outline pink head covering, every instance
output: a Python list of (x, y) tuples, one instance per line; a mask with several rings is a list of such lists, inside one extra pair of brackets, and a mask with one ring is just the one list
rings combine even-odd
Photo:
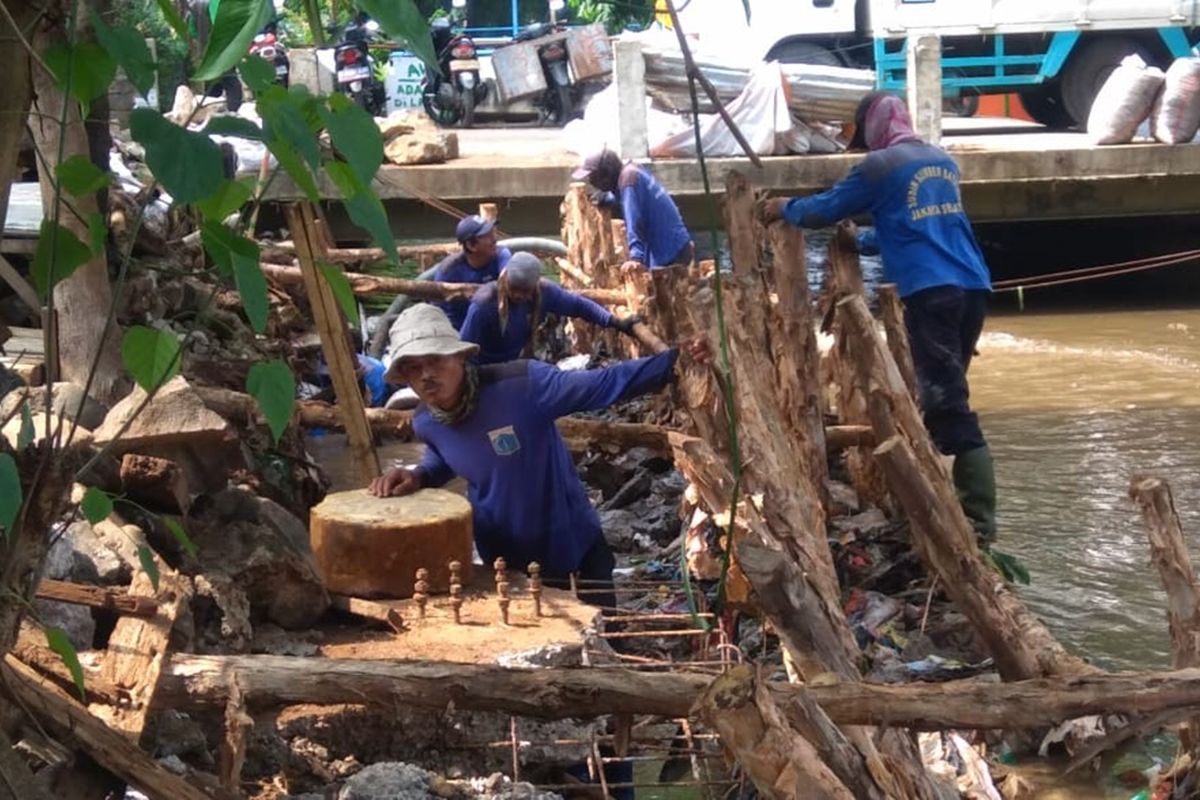
[(879, 150), (902, 142), (922, 141), (913, 129), (913, 125), (905, 103), (899, 97), (883, 94), (872, 99), (866, 111), (864, 122), (864, 137), (866, 146), (871, 150)]

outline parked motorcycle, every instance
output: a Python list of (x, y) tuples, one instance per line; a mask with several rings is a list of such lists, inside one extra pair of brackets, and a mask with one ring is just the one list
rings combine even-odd
[(335, 47), (334, 60), (338, 90), (345, 94), (374, 116), (384, 116), (386, 109), (386, 91), (384, 83), (376, 74), (374, 58), (370, 55), (368, 43), (378, 35), (379, 25), (363, 12), (358, 12), (345, 28), (342, 34), (342, 41)]
[(274, 20), (266, 25), (263, 30), (255, 36), (250, 46), (250, 54), (257, 56), (274, 65), (276, 78), (274, 82), (286, 88), (289, 84), (290, 74), (290, 62), (286, 50), (278, 40), (278, 21)]
[(480, 67), (473, 40), (460, 30), (455, 30), (450, 18), (442, 17), (431, 22), (431, 31), (434, 48), (438, 55), (439, 72), (427, 71), (424, 79), (423, 104), (427, 114), (438, 124), (449, 127), (456, 125), (466, 128), (473, 126), (476, 106), (486, 98), (487, 86), (480, 78)]
[[(538, 55), (546, 80), (547, 88), (541, 99), (535, 102), (542, 114), (543, 123), (563, 126), (575, 114), (576, 98), (569, 68), (566, 41), (560, 38), (537, 46)], [(513, 43), (531, 41), (563, 31), (567, 28), (564, 23), (536, 23), (525, 28), (514, 37)]]

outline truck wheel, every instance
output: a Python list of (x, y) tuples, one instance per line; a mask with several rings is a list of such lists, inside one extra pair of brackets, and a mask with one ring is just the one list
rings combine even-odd
[(777, 45), (768, 53), (767, 60), (775, 60), (783, 63), (804, 64), (823, 66), (840, 67), (844, 65), (835, 53), (820, 45), (811, 42), (797, 41), (789, 41)]
[(1126, 56), (1137, 54), (1150, 64), (1151, 57), (1144, 47), (1134, 40), (1117, 36), (1097, 38), (1086, 45), (1069, 60), (1063, 71), (1061, 90), (1063, 105), (1073, 121), (1079, 128), (1085, 128), (1090, 110), (1096, 95), (1112, 72)]
[(1020, 92), (1020, 98), (1022, 106), (1035, 121), (1042, 124), (1051, 129), (1065, 129), (1071, 126), (1073, 120), (1064, 106), (1058, 83), (1027, 88)]

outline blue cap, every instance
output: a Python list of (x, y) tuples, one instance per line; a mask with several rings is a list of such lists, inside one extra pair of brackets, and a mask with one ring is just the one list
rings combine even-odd
[(487, 234), (495, 227), (495, 223), (478, 215), (471, 215), (463, 218), (458, 224), (456, 230), (456, 237), (459, 244), (464, 243), (473, 238)]

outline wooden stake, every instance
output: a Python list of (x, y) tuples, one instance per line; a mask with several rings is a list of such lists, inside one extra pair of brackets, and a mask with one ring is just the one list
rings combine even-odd
[(481, 203), (479, 206), (479, 216), (494, 223), (498, 222), (498, 206), (494, 203)]
[(245, 761), (247, 733), (253, 728), (254, 720), (247, 712), (239, 677), (234, 676), (229, 683), (229, 693), (225, 713), (225, 733), (220, 750), (219, 778), (222, 785), (231, 793), (241, 796), (241, 772)]
[(877, 296), (888, 347), (904, 381), (915, 401), (920, 402), (920, 398), (913, 360), (905, 321), (904, 308), (895, 284), (884, 284), (879, 287)]
[(157, 613), (158, 601), (152, 596), (131, 596), (125, 588), (116, 589), (93, 586), (48, 579), (43, 579), (37, 589), (35, 597), (44, 599), (109, 610), (138, 617), (151, 618)]
[(338, 406), (346, 430), (352, 462), (360, 485), (365, 486), (379, 474), (380, 468), (366, 416), (355, 363), (348, 343), (346, 322), (329, 285), (319, 273), (317, 262), (321, 257), (320, 235), (313, 206), (306, 202), (292, 204), (288, 209), (289, 226), (295, 239), (303, 278), (338, 401)]
[(404, 629), (403, 618), (397, 609), (384, 603), (334, 593), (330, 593), (331, 605), (338, 610), (385, 624), (397, 633), (402, 633)]
[(755, 192), (747, 178), (738, 170), (732, 170), (725, 175), (725, 193), (722, 206), (733, 269), (735, 274), (755, 274), (759, 268), (759, 251), (755, 219)]

